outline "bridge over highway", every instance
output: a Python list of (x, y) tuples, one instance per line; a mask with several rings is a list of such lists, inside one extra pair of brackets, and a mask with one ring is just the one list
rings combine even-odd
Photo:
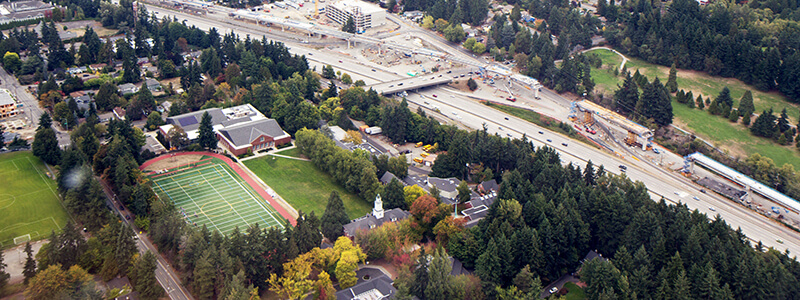
[(422, 75), (414, 77), (390, 81), (376, 84), (364, 87), (367, 89), (371, 88), (382, 95), (390, 95), (405, 91), (414, 90), (451, 83), (450, 82), (454, 79), (449, 76), (435, 75)]

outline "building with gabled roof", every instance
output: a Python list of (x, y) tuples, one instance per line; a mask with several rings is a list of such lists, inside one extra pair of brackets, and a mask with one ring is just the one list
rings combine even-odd
[(291, 136), (281, 129), (276, 120), (268, 118), (250, 104), (246, 104), (228, 108), (212, 108), (166, 118), (166, 124), (159, 127), (160, 134), (167, 136), (170, 130), (175, 127), (182, 128), (191, 142), (199, 137), (199, 129), (203, 114), (207, 112), (211, 118), (211, 125), (222, 147), (237, 156), (247, 153), (248, 149), (254, 152), (260, 150), (278, 146), (291, 142)]
[(380, 195), (377, 195), (374, 204), (373, 212), (365, 216), (351, 221), (350, 223), (343, 225), (344, 233), (346, 237), (354, 237), (356, 232), (360, 230), (368, 230), (376, 227), (388, 222), (395, 222), (407, 218), (411, 213), (398, 208), (387, 210), (383, 209), (382, 201)]
[(336, 297), (337, 300), (369, 300), (390, 299), (394, 299), (398, 291), (393, 286), (393, 282), (389, 277), (384, 274), (358, 284), (354, 286), (337, 292)]

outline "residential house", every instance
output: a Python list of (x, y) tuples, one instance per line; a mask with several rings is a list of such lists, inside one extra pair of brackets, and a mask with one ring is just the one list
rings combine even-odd
[(92, 96), (88, 95), (81, 95), (83, 96), (73, 97), (75, 100), (77, 104), (79, 109), (85, 110), (89, 110), (92, 102), (94, 102)]
[(360, 230), (368, 230), (376, 227), (388, 222), (395, 222), (407, 218), (410, 214), (409, 212), (396, 208), (384, 211), (380, 195), (377, 195), (374, 204), (373, 212), (365, 216), (351, 221), (350, 223), (343, 225), (344, 233), (346, 237), (354, 237), (356, 232)]
[(393, 285), (393, 281), (387, 276), (384, 273), (383, 275), (369, 279), (354, 286), (337, 292), (336, 297), (337, 300), (353, 300), (372, 299), (376, 300), (381, 299), (394, 299), (397, 293), (396, 289)]
[(159, 91), (163, 88), (162, 87), (159, 81), (153, 78), (148, 78), (145, 78), (145, 83), (144, 83), (151, 92), (154, 91)]
[(131, 83), (127, 83), (118, 86), (119, 90), (122, 95), (133, 94), (138, 92), (139, 91), (139, 87)]
[(380, 179), (379, 179), (381, 183), (385, 185), (389, 184), (392, 180), (393, 179), (397, 179), (401, 184), (406, 185), (405, 182), (397, 177), (392, 173), (387, 171), (382, 175)]
[(125, 120), (126, 110), (123, 108), (119, 107), (115, 107), (112, 111), (114, 116), (114, 118), (121, 120)]
[(88, 70), (89, 69), (85, 66), (82, 66), (78, 67), (74, 67), (70, 68), (67, 70), (71, 75), (75, 75), (87, 72)]

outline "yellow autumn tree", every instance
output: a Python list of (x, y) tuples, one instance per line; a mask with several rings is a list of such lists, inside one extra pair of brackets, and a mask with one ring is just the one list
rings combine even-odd
[(356, 245), (347, 237), (340, 237), (336, 242), (334, 246), (334, 250), (340, 253), (341, 257), (336, 264), (335, 275), (339, 282), (340, 288), (348, 288), (354, 286), (357, 282), (356, 271), (358, 268), (358, 263), (363, 261), (366, 259), (366, 255), (362, 252), (361, 248)]
[(277, 294), (290, 299), (301, 299), (314, 288), (314, 281), (309, 279), (312, 269), (312, 265), (314, 260), (310, 251), (299, 256), (293, 260), (284, 264), (284, 274), (280, 277), (273, 273), (268, 280), (270, 287), (269, 289)]

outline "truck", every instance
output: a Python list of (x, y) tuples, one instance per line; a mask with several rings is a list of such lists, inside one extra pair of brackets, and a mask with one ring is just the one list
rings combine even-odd
[(509, 93), (509, 97), (506, 98), (506, 100), (513, 102), (517, 101), (516, 100), (516, 99), (513, 94), (508, 87), (504, 85), (504, 86), (508, 92)]
[(382, 129), (380, 127), (374, 126), (372, 127), (368, 127), (370, 128), (365, 129), (365, 133), (372, 135), (374, 135), (382, 133)]
[(423, 163), (423, 159), (420, 157), (416, 157), (412, 159), (415, 161), (413, 162), (422, 163)]

